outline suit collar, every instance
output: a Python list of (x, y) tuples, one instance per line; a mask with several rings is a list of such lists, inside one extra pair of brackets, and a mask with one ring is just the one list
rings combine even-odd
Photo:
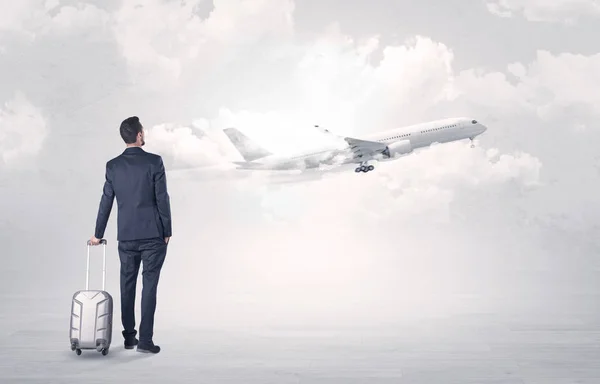
[(140, 147), (126, 147), (123, 153), (140, 153), (145, 151)]

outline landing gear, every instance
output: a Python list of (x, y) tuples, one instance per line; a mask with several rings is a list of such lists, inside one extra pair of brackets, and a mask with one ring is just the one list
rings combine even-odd
[(471, 146), (471, 148), (475, 148), (474, 139), (475, 138), (470, 138)]
[(375, 167), (372, 164), (368, 165), (365, 161), (364, 163), (360, 163), (362, 164), (356, 168), (355, 167), (355, 172), (358, 173), (362, 172), (366, 173), (370, 171), (374, 170)]

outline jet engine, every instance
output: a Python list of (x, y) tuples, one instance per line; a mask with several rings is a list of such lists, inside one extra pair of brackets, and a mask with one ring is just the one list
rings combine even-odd
[(386, 158), (391, 158), (397, 155), (404, 155), (410, 153), (413, 149), (411, 145), (410, 140), (401, 140), (390, 144), (385, 149), (382, 153)]

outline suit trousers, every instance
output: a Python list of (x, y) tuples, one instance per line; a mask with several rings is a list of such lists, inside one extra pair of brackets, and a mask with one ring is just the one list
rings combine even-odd
[(134, 308), (136, 296), (136, 286), (140, 265), (143, 261), (142, 283), (141, 318), (139, 333), (139, 341), (141, 345), (153, 344), (153, 336), (154, 320), (157, 298), (157, 289), (161, 271), (167, 252), (167, 244), (163, 238), (154, 238), (151, 239), (120, 241), (118, 247), (120, 262), (121, 315), (123, 330), (122, 334), (126, 340), (131, 340), (137, 333), (135, 329), (135, 315)]

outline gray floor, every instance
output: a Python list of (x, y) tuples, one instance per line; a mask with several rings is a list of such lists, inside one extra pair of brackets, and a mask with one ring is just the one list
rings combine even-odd
[(115, 341), (108, 357), (94, 352), (84, 352), (80, 357), (70, 351), (68, 343), (68, 319), (63, 310), (71, 303), (50, 298), (1, 297), (2, 303), (0, 345), (0, 370), (3, 383), (312, 383), (358, 383), (513, 384), (549, 384), (600, 383), (600, 327), (596, 313), (597, 296), (591, 295), (565, 295), (541, 306), (534, 298), (513, 299), (511, 305), (504, 305), (490, 297), (471, 301), (471, 308), (498, 307), (496, 313), (487, 311), (457, 313), (453, 315), (399, 320), (395, 325), (379, 326), (266, 327), (226, 328), (206, 327), (158, 330), (160, 343), (164, 350), (159, 355), (149, 356), (122, 349), (119, 332), (119, 310), (115, 311)]

